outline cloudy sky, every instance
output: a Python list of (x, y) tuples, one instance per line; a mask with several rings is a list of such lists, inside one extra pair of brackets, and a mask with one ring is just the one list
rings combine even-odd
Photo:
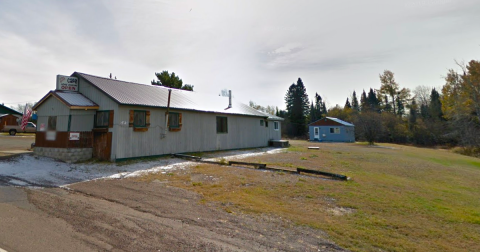
[(128, 0), (89, 0), (73, 1), (51, 0), (0, 0), (0, 103), (10, 106), (27, 102), (36, 102), (50, 90), (54, 89), (56, 74), (69, 75), (75, 71), (106, 77), (111, 73), (121, 80), (149, 84), (155, 73), (164, 70), (173, 71), (183, 79), (184, 83), (193, 84), (195, 92), (219, 95), (221, 89), (231, 89), (235, 98), (246, 103), (251, 100), (262, 105), (272, 105), (284, 108), (284, 96), (289, 86), (301, 76), (311, 99), (317, 91), (327, 102), (327, 106), (344, 105), (346, 99), (355, 90), (359, 93), (364, 89), (380, 87), (378, 75), (386, 69), (393, 71), (401, 87), (413, 88), (422, 85), (441, 88), (447, 69), (456, 67), (454, 60), (467, 61), (480, 58), (480, 0), (382, 0), (290, 1), (276, 0), (248, 1)]

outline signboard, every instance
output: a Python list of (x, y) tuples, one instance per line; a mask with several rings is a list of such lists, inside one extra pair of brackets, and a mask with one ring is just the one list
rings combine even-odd
[(78, 133), (71, 132), (69, 135), (69, 140), (73, 141), (75, 140), (79, 140), (80, 138), (80, 133), (76, 132)]
[(41, 123), (40, 126), (39, 131), (45, 131), (45, 123)]
[(56, 139), (56, 131), (47, 131), (46, 134), (46, 140), (49, 141), (55, 141)]
[(74, 77), (59, 75), (57, 75), (57, 90), (68, 91), (73, 91), (78, 92), (78, 78)]

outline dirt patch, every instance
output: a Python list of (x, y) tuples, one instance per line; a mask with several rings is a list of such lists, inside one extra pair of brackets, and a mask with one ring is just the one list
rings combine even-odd
[[(293, 251), (342, 251), (342, 249), (327, 240), (325, 233), (319, 230), (295, 225), (290, 221), (265, 215), (230, 214), (212, 205), (201, 203), (203, 197), (193, 192), (171, 186), (158, 180), (147, 183), (129, 179), (121, 180), (100, 180), (76, 184), (69, 187), (73, 190), (67, 193), (62, 189), (30, 190), (28, 199), (37, 207), (51, 216), (62, 219), (68, 223), (79, 233), (83, 234), (83, 241), (93, 249), (102, 250), (147, 251)], [(211, 178), (198, 176), (199, 181)]]

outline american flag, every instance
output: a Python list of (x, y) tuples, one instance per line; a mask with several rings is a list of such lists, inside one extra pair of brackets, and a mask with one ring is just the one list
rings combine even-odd
[(32, 113), (32, 110), (28, 105), (27, 103), (24, 110), (24, 113), (22, 119), (21, 125), (21, 129), (24, 130)]

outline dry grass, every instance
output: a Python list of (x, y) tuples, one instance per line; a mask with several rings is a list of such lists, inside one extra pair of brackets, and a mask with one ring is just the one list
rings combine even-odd
[[(292, 220), (301, 225), (306, 225), (326, 231), (337, 244), (354, 251), (372, 251), (376, 250), (399, 251), (480, 251), (480, 164), (480, 160), (460, 155), (444, 150), (425, 149), (395, 145), (385, 145), (373, 147), (361, 144), (340, 144), (310, 143), (302, 141), (291, 141), (292, 146), (285, 153), (259, 156), (243, 160), (248, 161), (266, 163), (270, 166), (295, 167), (302, 167), (344, 174), (354, 179), (347, 182), (327, 180), (305, 176), (292, 175), (279, 172), (269, 172), (238, 168), (202, 164), (188, 170), (178, 170), (168, 174), (152, 174), (138, 179), (146, 181), (159, 180), (168, 180), (170, 185), (190, 189), (205, 196), (203, 201), (216, 203), (228, 212), (266, 213)], [(321, 150), (307, 150), (307, 146), (319, 146)]]

